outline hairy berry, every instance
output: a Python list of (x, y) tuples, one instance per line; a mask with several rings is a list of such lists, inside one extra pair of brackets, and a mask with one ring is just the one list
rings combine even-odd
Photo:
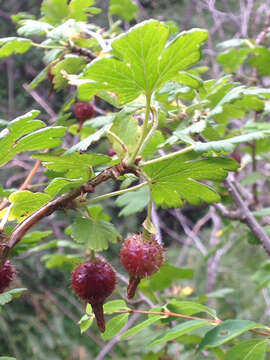
[(14, 280), (16, 273), (16, 271), (14, 267), (8, 259), (2, 266), (0, 269), (0, 293), (4, 292), (4, 290), (8, 288), (13, 280)]
[(105, 322), (103, 310), (103, 304), (105, 300), (113, 291), (115, 287), (116, 280), (115, 276), (115, 272), (111, 265), (105, 260), (101, 258), (96, 258), (90, 261), (86, 261), (78, 265), (75, 269), (72, 274), (72, 287), (77, 296), (91, 304), (94, 313), (96, 317), (97, 324), (101, 332), (105, 332)]
[(147, 277), (153, 274), (159, 270), (162, 265), (163, 261), (163, 254), (164, 250), (161, 244), (159, 244), (153, 236), (152, 239), (145, 239), (142, 234), (132, 234), (131, 236), (127, 237), (120, 251), (121, 262), (124, 267), (128, 272), (130, 277), (127, 292), (127, 296), (129, 299), (134, 297), (136, 289), (139, 283), (142, 278)]

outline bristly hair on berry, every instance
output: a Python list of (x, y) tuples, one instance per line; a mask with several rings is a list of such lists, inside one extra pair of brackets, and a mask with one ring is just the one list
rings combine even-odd
[(103, 305), (106, 298), (111, 295), (115, 287), (116, 281), (115, 271), (109, 262), (100, 257), (96, 257), (93, 259), (79, 264), (74, 270), (72, 274), (72, 282), (71, 286), (78, 297), (90, 304), (96, 317), (97, 324), (101, 332), (105, 332), (105, 321), (103, 309)]
[(164, 256), (164, 250), (161, 244), (157, 241), (153, 235), (150, 236), (150, 239), (146, 239), (142, 234), (133, 234), (127, 237), (120, 251), (120, 256), (123, 267), (128, 271), (129, 275), (129, 284), (127, 290), (127, 296), (129, 299), (134, 298), (137, 287), (139, 283), (142, 278), (150, 276), (157, 272), (163, 264)]
[(14, 266), (8, 259), (2, 266), (0, 269), (0, 293), (2, 293), (10, 286), (16, 275), (16, 271)]

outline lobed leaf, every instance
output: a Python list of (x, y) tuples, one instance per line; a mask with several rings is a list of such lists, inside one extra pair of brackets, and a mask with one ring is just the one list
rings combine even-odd
[(39, 112), (40, 111), (33, 110), (21, 116), (10, 122), (6, 128), (0, 132), (0, 166), (4, 165), (20, 152), (38, 150), (55, 147), (61, 144), (61, 140), (59, 138), (64, 136), (65, 132), (65, 128), (60, 126), (54, 127), (45, 127), (45, 123), (39, 120), (35, 119)]
[(20, 222), (47, 203), (51, 200), (51, 196), (47, 194), (41, 193), (33, 193), (27, 190), (17, 191), (13, 193), (9, 197), (9, 201), (12, 205), (11, 211), (8, 219), (16, 219)]
[(171, 158), (166, 159), (151, 163), (151, 161), (142, 166), (143, 169), (152, 181), (152, 191), (155, 202), (159, 205), (171, 207), (178, 207), (182, 205), (182, 198), (192, 204), (197, 205), (204, 201), (208, 203), (220, 201), (220, 197), (214, 189), (197, 181), (199, 180), (212, 180), (221, 181), (226, 177), (229, 170), (236, 170), (239, 165), (234, 159), (218, 157), (214, 158), (199, 158), (193, 153), (180, 154)]
[(5, 38), (0, 38), (0, 47), (1, 45), (0, 52), (0, 58), (4, 58), (9, 56), (13, 54), (22, 54), (26, 52), (31, 48), (32, 44), (31, 40), (25, 38), (13, 37), (9, 37)]
[(74, 240), (80, 243), (84, 244), (90, 249), (95, 251), (99, 251), (106, 250), (109, 242), (115, 243), (122, 238), (120, 234), (113, 224), (103, 220), (97, 220), (90, 218), (81, 218), (77, 217), (71, 227), (72, 230), (71, 235)]
[(119, 104), (124, 104), (135, 99), (141, 94), (151, 94), (162, 86), (166, 82), (177, 76), (179, 71), (186, 69), (195, 64), (200, 60), (200, 46), (208, 37), (206, 30), (196, 29), (181, 33), (170, 42), (166, 44), (169, 34), (169, 28), (164, 24), (156, 20), (147, 20), (131, 28), (128, 32), (117, 37), (112, 43), (112, 53), (114, 57), (98, 59), (90, 63), (86, 68), (82, 79), (90, 79), (82, 84), (78, 81), (79, 89), (79, 97), (81, 92), (86, 96), (90, 97), (102, 91), (110, 91), (116, 94), (118, 97)]
[(131, 0), (110, 0), (109, 12), (113, 15), (117, 15), (121, 18), (126, 21), (131, 21), (136, 15), (138, 11), (139, 10), (137, 5)]

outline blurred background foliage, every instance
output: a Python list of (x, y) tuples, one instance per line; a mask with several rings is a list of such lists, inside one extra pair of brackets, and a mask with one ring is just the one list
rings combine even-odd
[[(154, 347), (152, 354), (145, 346), (151, 336), (147, 331), (128, 342), (124, 342), (112, 347), (103, 358), (101, 352), (105, 345), (94, 326), (82, 335), (77, 323), (84, 312), (84, 307), (73, 295), (70, 287), (70, 265), (59, 265), (61, 256), (66, 250), (60, 246), (54, 263), (51, 257), (44, 267), (44, 251), (22, 253), (13, 259), (19, 273), (16, 282), (16, 287), (26, 287), (30, 290), (26, 295), (6, 306), (0, 317), (0, 355), (15, 356), (17, 360), (33, 359), (42, 360), (78, 359), (82, 360), (95, 359), (141, 359), (148, 360), (191, 359), (189, 351), (180, 356), (183, 346), (187, 351), (192, 344), (192, 337), (186, 340), (186, 345), (180, 344), (176, 341), (169, 349)], [(236, 222), (221, 222), (213, 207), (206, 206), (194, 207), (187, 205), (183, 209), (170, 211), (160, 210), (157, 215), (160, 220), (162, 238), (167, 249), (167, 258), (169, 263), (194, 269), (194, 277), (190, 279), (176, 281), (166, 294), (182, 299), (208, 299), (208, 304), (215, 308), (222, 319), (237, 317), (262, 322), (269, 323), (270, 307), (270, 299), (267, 287), (258, 288), (258, 283), (253, 278), (260, 265), (268, 259), (263, 249), (256, 244), (247, 227)], [(218, 50), (217, 44), (228, 39), (247, 37), (255, 39), (265, 25), (270, 9), (270, 1), (242, 0), (237, 1), (231, 0), (134, 0), (139, 9), (136, 21), (153, 18), (163, 21), (174, 21), (181, 31), (199, 26), (209, 30), (210, 36), (207, 44), (204, 48), (203, 64), (210, 67), (204, 78), (219, 78), (224, 70), (217, 61)], [(25, 88), (44, 66), (42, 50), (34, 48), (24, 55), (13, 56), (0, 61), (0, 119), (10, 120), (34, 108), (41, 110), (41, 119), (49, 122), (55, 117), (69, 93), (69, 89), (49, 95), (50, 83), (44, 82), (30, 94)], [(0, 31), (1, 37), (16, 35), (16, 28), (12, 20), (12, 15), (25, 12), (38, 17), (42, 1), (32, 0), (0, 0)], [(19, 187), (33, 164), (33, 160), (24, 155), (9, 164), (0, 172), (0, 184), (5, 188)], [(145, 215), (120, 217), (109, 199), (104, 205), (105, 212), (109, 214), (124, 237), (128, 232), (137, 231)], [(67, 226), (65, 215), (58, 212), (52, 220), (46, 219), (40, 223), (39, 230), (43, 231), (52, 230), (51, 239), (68, 239), (62, 230)], [(109, 1), (97, 0), (96, 6), (103, 9), (102, 13), (92, 18), (93, 22), (106, 28), (119, 17), (113, 15), (108, 16)], [(106, 256), (121, 273), (118, 255), (120, 244), (110, 248)], [(113, 184), (109, 182), (100, 186), (98, 190), (101, 194), (112, 189)], [(202, 218), (205, 226), (197, 234), (194, 233), (194, 225)], [(123, 295), (125, 290), (125, 280), (120, 273), (118, 290)], [(198, 355), (196, 359), (216, 359), (215, 354)], [(99, 152), (107, 152), (108, 144), (104, 141), (99, 144)], [(132, 22), (123, 21), (120, 26), (126, 30), (136, 22)], [(35, 180), (41, 183), (44, 169), (40, 169)], [(263, 270), (256, 279), (262, 281), (264, 275)], [(69, 138), (66, 145), (78, 139)], [(269, 176), (269, 165), (265, 165), (265, 170)], [(233, 76), (241, 78), (241, 72)], [(251, 170), (247, 167), (247, 173)]]

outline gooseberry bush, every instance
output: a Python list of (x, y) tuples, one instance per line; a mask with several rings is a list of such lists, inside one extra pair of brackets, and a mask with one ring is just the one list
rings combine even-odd
[[(35, 47), (44, 53), (44, 67), (27, 89), (31, 92), (43, 82), (50, 83), (49, 94), (62, 93), (65, 100), (56, 118), (47, 122), (38, 119), (40, 111), (32, 110), (9, 122), (1, 121), (0, 146), (0, 166), (7, 170), (6, 164), (23, 155), (35, 159), (35, 164), (22, 185), (17, 189), (0, 187), (1, 202), (0, 245), (0, 306), (4, 305), (22, 293), (28, 294), (24, 288), (8, 289), (14, 277), (19, 275), (11, 263), (18, 255), (47, 251), (43, 258), (47, 267), (59, 267), (70, 274), (70, 294), (75, 293), (84, 302), (86, 311), (79, 322), (81, 333), (93, 327), (95, 316), (103, 340), (121, 342), (138, 336), (145, 331), (143, 359), (170, 359), (169, 354), (173, 346), (183, 357), (232, 360), (243, 359), (264, 359), (269, 345), (270, 330), (268, 326), (249, 319), (226, 318), (221, 320), (215, 310), (207, 305), (209, 296), (198, 296), (188, 300), (179, 293), (172, 294), (169, 289), (180, 280), (193, 277), (193, 269), (176, 267), (167, 256), (154, 215), (159, 208), (164, 212), (191, 204), (195, 210), (202, 205), (212, 204), (230, 231), (242, 222), (247, 226), (253, 242), (265, 249), (266, 256), (270, 254), (270, 240), (266, 228), (259, 219), (268, 212), (257, 209), (256, 170), (249, 180), (253, 193), (252, 202), (248, 204), (235, 179), (245, 166), (235, 148), (240, 145), (244, 148), (251, 145), (252, 150), (245, 153), (254, 163), (258, 154), (268, 150), (266, 140), (270, 130), (268, 122), (270, 90), (256, 85), (236, 82), (229, 72), (235, 73), (241, 65), (247, 74), (252, 68), (256, 75), (267, 75), (264, 65), (267, 50), (264, 46), (262, 33), (257, 42), (250, 39), (235, 39), (221, 44), (218, 62), (224, 67), (224, 75), (217, 79), (207, 79), (207, 67), (200, 64), (203, 48), (208, 36), (207, 30), (198, 28), (180, 32), (172, 22), (162, 22), (152, 19), (141, 22), (123, 31), (120, 21), (113, 23), (107, 31), (88, 20), (99, 11), (92, 0), (43, 0), (41, 8), (41, 15), (39, 19), (29, 18), (24, 14), (14, 15), (18, 36), (0, 39), (0, 57), (4, 58), (17, 54), (23, 54)], [(70, 224), (64, 230), (70, 241), (45, 239), (51, 235), (51, 231), (32, 231), (48, 215), (53, 223), (56, 212), (64, 212)], [(125, 229), (128, 234), (125, 239), (103, 208), (108, 198), (120, 215), (142, 219), (136, 233)], [(131, 1), (111, 1), (110, 14), (135, 23), (136, 5)], [(124, 270), (129, 277), (126, 294), (119, 291), (116, 277), (123, 278)], [(31, 181), (39, 168), (46, 168), (43, 181), (31, 188)], [(112, 259), (114, 268), (106, 258), (112, 248), (117, 249), (118, 259)], [(243, 119), (240, 127), (234, 127), (230, 121), (235, 118)], [(218, 245), (207, 257), (220, 250)], [(100, 153), (101, 143), (108, 149)], [(110, 183), (110, 187), (102, 187), (102, 183)], [(267, 263), (261, 271), (268, 272)], [(114, 300), (107, 299), (113, 292)]]

